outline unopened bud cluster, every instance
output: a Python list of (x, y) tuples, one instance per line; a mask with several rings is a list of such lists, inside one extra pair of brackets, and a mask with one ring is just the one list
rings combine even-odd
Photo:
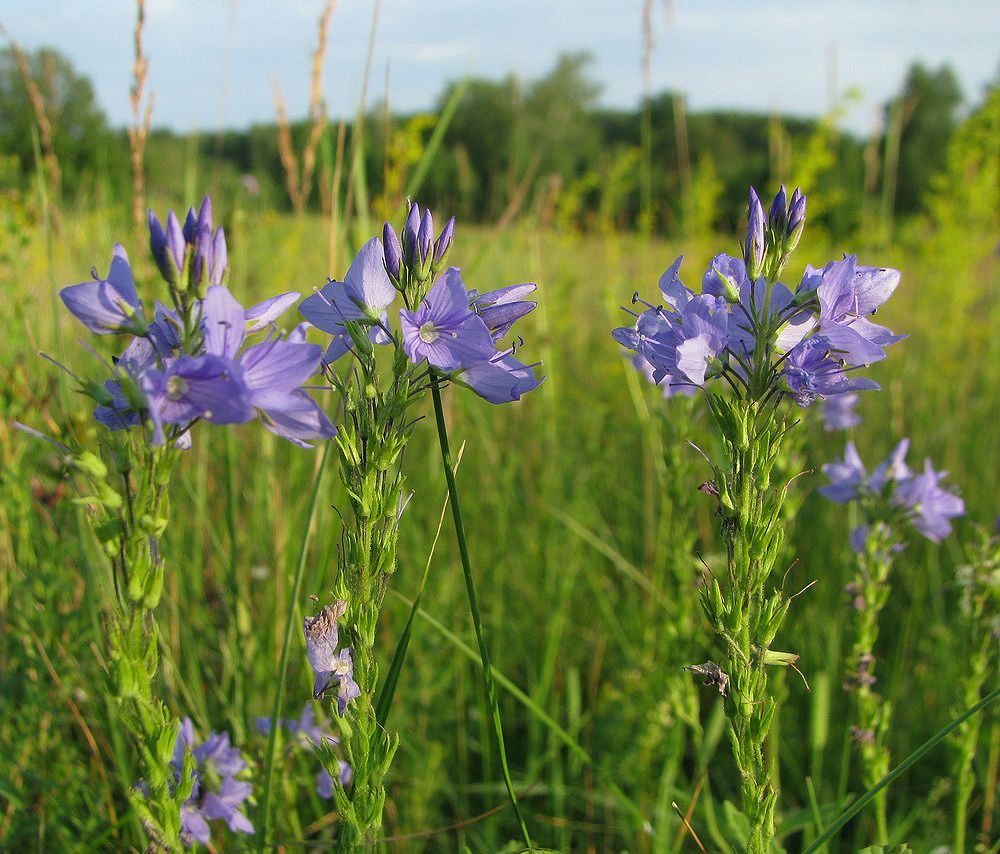
[(405, 304), (409, 307), (417, 305), (426, 293), (428, 284), (444, 269), (451, 247), (455, 230), (455, 217), (450, 217), (435, 240), (433, 215), (429, 209), (425, 209), (422, 214), (416, 202), (411, 202), (406, 220), (400, 236), (387, 221), (383, 228), (384, 261), (386, 271), (394, 286), (403, 296)]
[(765, 274), (770, 281), (778, 276), (799, 242), (804, 228), (806, 211), (806, 198), (797, 187), (789, 200), (783, 184), (774, 198), (766, 215), (757, 191), (751, 187), (749, 193), (747, 234), (744, 242), (743, 255), (748, 275), (754, 279)]

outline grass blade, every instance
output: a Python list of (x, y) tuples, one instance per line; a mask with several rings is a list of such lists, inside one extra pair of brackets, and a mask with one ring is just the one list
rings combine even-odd
[(316, 515), (319, 495), (331, 443), (327, 442), (314, 480), (301, 540), (292, 589), (289, 596), (285, 630), (279, 664), (279, 669), (265, 761), (265, 777), (260, 809), (259, 850), (263, 850), (266, 845), (269, 832), (271, 794), (277, 735), (282, 708), (283, 696), (292, 636), (295, 625), (295, 614), (308, 551), (310, 536)]
[(914, 751), (878, 783), (870, 789), (842, 813), (802, 854), (809, 854), (817, 850), (821, 845), (829, 840), (884, 789), (890, 785), (900, 776), (916, 764), (939, 743), (960, 725), (995, 701), (1000, 697), (1000, 688), (996, 688), (964, 713), (953, 720)]
[(430, 167), (443, 141), (444, 136), (455, 114), (468, 86), (469, 78), (463, 78), (454, 88), (439, 117), (426, 147), (409, 181), (406, 191), (408, 197), (415, 197), (420, 189)]
[(440, 391), (440, 381), (436, 375), (432, 375), (432, 395), (442, 460), (450, 497), (454, 524), (463, 570), (472, 618), (477, 638), (485, 690), (492, 712), (491, 716), (505, 785), (518, 822), (522, 837), (529, 850), (534, 850), (532, 841), (515, 793), (507, 759), (502, 724), (484, 628), (481, 620), (468, 551), (460, 503), (453, 468)]

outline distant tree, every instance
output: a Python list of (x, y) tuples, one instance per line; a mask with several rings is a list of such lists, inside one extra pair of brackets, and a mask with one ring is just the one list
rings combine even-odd
[[(89, 79), (78, 74), (67, 59), (52, 49), (42, 48), (27, 55), (29, 69), (42, 97), (53, 131), (53, 144), (62, 172), (64, 192), (74, 193), (88, 179), (96, 180), (97, 174), (108, 175), (117, 159), (117, 141), (108, 134), (105, 116), (95, 101), (93, 89)], [(26, 180), (35, 168), (32, 134), (36, 121), (22, 74), (10, 48), (0, 50), (0, 152), (17, 157), (22, 178)]]
[[(523, 95), (515, 77), (509, 76), (500, 81), (474, 79), (466, 82), (464, 92), (445, 136), (445, 147), (454, 151), (465, 151), (458, 160), (464, 159), (469, 171), (476, 179), (471, 188), (475, 199), (458, 200), (477, 219), (494, 219), (500, 215), (507, 203), (506, 180), (510, 170), (513, 128)], [(449, 84), (438, 100), (438, 113), (448, 103), (458, 84)]]
[(546, 76), (532, 83), (526, 92), (522, 116), (516, 127), (515, 159), (522, 177), (531, 169), (540, 175), (558, 174), (566, 178), (572, 178), (580, 174), (588, 163), (594, 162), (601, 150), (600, 134), (593, 113), (601, 87), (587, 77), (586, 71), (593, 59), (589, 52), (561, 53), (553, 70)]
[(896, 198), (896, 211), (910, 213), (921, 210), (921, 198), (929, 187), (931, 178), (945, 167), (949, 140), (958, 123), (957, 113), (962, 101), (962, 93), (955, 74), (947, 64), (933, 71), (918, 62), (910, 67), (900, 97), (888, 106), (890, 118), (896, 109), (902, 110)]

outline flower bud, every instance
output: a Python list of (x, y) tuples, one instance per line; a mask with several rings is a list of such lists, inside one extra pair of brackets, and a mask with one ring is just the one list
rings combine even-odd
[(223, 228), (220, 224), (216, 229), (212, 243), (211, 258), (210, 284), (217, 285), (221, 285), (228, 266), (228, 257), (226, 240)]
[(123, 374), (120, 378), (120, 384), (123, 395), (130, 408), (138, 412), (141, 412), (149, 409), (149, 404), (145, 394), (140, 387), (138, 382), (129, 374)]
[(383, 229), (383, 240), (384, 262), (387, 273), (394, 285), (399, 285), (402, 259), (402, 249), (398, 236), (389, 222), (385, 222)]
[(100, 406), (112, 406), (114, 402), (113, 396), (103, 383), (99, 383), (89, 379), (85, 379), (80, 382), (79, 392), (91, 398)]
[(765, 219), (764, 211), (758, 195), (755, 189), (751, 187), (749, 193), (749, 215), (746, 238), (744, 248), (744, 259), (748, 274), (753, 280), (762, 274), (765, 248), (765, 235), (764, 231)]
[(200, 224), (194, 248), (194, 255), (191, 265), (189, 287), (196, 287), (202, 284), (202, 278), (207, 278), (211, 265), (212, 235), (210, 226)]
[(713, 267), (713, 270), (718, 277), (722, 284), (723, 295), (727, 302), (731, 304), (737, 304), (741, 302), (741, 297), (738, 285), (731, 275), (724, 272), (717, 267)]
[(355, 349), (360, 355), (365, 357), (369, 356), (373, 353), (374, 348), (369, 336), (369, 332), (368, 327), (354, 320), (346, 320), (344, 326), (350, 337)]
[(779, 234), (783, 233), (786, 225), (787, 212), (787, 199), (785, 186), (782, 184), (773, 201), (769, 211), (768, 222), (769, 227), (775, 232)]
[(425, 208), (417, 235), (417, 247), (421, 277), (426, 276), (430, 269), (432, 261), (432, 251), (434, 240), (434, 229), (433, 218), (430, 210)]
[(788, 220), (786, 228), (786, 252), (791, 252), (797, 245), (803, 232), (806, 215), (806, 198), (797, 187), (792, 195), (788, 212)]
[(186, 245), (183, 230), (178, 219), (172, 210), (168, 214), (166, 226), (166, 236), (167, 248), (178, 272), (183, 269), (186, 250)]
[(193, 244), (196, 239), (198, 231), (198, 218), (193, 207), (189, 207), (182, 230), (184, 241), (189, 244)]
[(447, 222), (434, 245), (433, 265), (436, 270), (443, 266), (449, 253), (454, 236), (456, 220), (453, 215)]
[(167, 283), (173, 283), (176, 275), (176, 271), (171, 264), (167, 244), (167, 236), (159, 220), (153, 211), (148, 210), (148, 220), (150, 249), (156, 264)]
[(200, 232), (205, 229), (211, 230), (212, 226), (212, 205), (210, 197), (206, 195), (199, 209), (197, 221), (198, 231)]
[(417, 246), (418, 234), (420, 223), (420, 212), (417, 204), (412, 202), (402, 232), (402, 243), (401, 243), (403, 263), (411, 267), (416, 267), (419, 262)]

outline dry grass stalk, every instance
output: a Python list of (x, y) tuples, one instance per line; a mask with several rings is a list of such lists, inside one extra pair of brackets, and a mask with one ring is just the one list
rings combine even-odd
[(285, 172), (286, 186), (293, 208), (297, 213), (301, 212), (302, 206), (299, 188), (298, 164), (294, 149), (285, 103), (278, 82), (274, 81), (274, 95), (278, 127), (278, 141), (279, 155)]
[(130, 102), (133, 118), (133, 123), (128, 130), (133, 178), (133, 218), (137, 230), (141, 233), (145, 215), (145, 186), (144, 155), (149, 132), (154, 101), (154, 97), (151, 92), (143, 111), (143, 103), (148, 71), (148, 59), (144, 54), (142, 41), (145, 21), (145, 0), (136, 0), (137, 14), (134, 35), (134, 47), (133, 82), (130, 91)]
[(312, 189), (312, 180), (315, 169), (317, 147), (327, 124), (326, 104), (323, 95), (323, 67), (328, 46), (329, 26), (338, 0), (328, 0), (319, 21), (317, 47), (312, 60), (309, 116), (310, 124), (309, 134), (302, 153), (302, 164), (300, 172), (284, 101), (279, 88), (275, 83), (275, 98), (279, 130), (279, 155), (286, 174), (286, 185), (293, 208), (297, 214), (304, 211)]
[[(368, 47), (356, 122), (352, 128), (352, 149), (348, 174), (344, 208), (345, 217), (349, 217), (354, 208), (354, 196), (356, 184), (355, 175), (363, 156), (362, 145), (365, 129), (365, 113), (372, 60), (374, 53), (374, 42), (377, 29), (381, 5), (381, 0), (375, 0), (369, 37)], [(366, 203), (363, 199), (359, 199), (358, 208), (365, 207)], [(362, 218), (368, 217), (366, 209)]]
[(346, 131), (346, 123), (342, 118), (338, 126), (336, 154), (332, 181), (329, 192), (328, 266), (328, 271), (332, 274), (337, 268), (337, 257), (340, 223), (340, 209), (339, 204)]
[[(51, 197), (58, 201), (61, 185), (61, 170), (54, 146), (54, 138), (53, 125), (42, 93), (32, 73), (29, 61), (24, 51), (1, 23), (0, 34), (7, 38), (26, 89), (39, 131), (39, 139), (43, 156), (44, 167), (47, 173)], [(50, 78), (49, 83), (49, 91), (54, 99), (55, 89), (51, 65), (49, 65)], [(54, 224), (58, 223), (57, 206), (52, 206)]]
[(327, 124), (326, 104), (323, 95), (323, 70), (328, 44), (329, 25), (336, 7), (336, 0), (328, 0), (319, 22), (319, 31), (317, 48), (313, 56), (311, 75), (310, 118), (311, 123), (310, 132), (303, 154), (303, 171), (302, 182), (303, 204), (308, 200), (315, 163), (316, 148)]

